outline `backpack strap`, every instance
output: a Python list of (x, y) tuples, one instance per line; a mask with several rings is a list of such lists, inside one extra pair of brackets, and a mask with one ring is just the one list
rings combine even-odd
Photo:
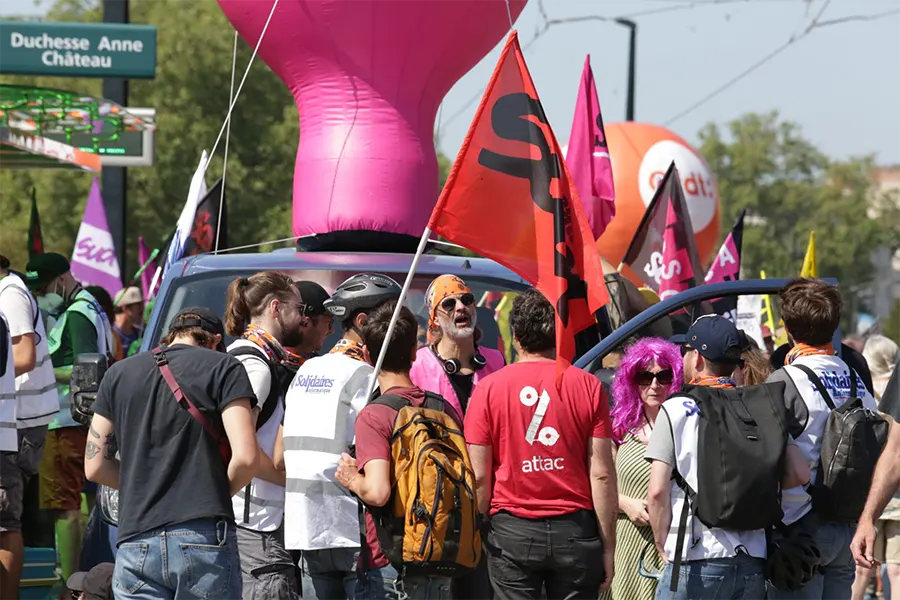
[(848, 364), (847, 366), (850, 374), (850, 399), (859, 398), (858, 394), (857, 383), (857, 374), (852, 367)]
[(405, 398), (398, 395), (390, 394), (382, 394), (369, 402), (369, 405), (383, 405), (388, 406), (399, 412), (403, 407), (411, 406), (411, 402)]
[[(832, 412), (836, 407), (830, 395), (821, 380), (812, 369), (804, 365), (791, 365), (803, 371), (816, 388), (829, 408)], [(851, 368), (851, 396), (856, 389), (855, 374)]]
[[(696, 495), (681, 474), (678, 472), (677, 467), (673, 465), (672, 475), (672, 479), (683, 492), (685, 496), (679, 520), (678, 532), (676, 539), (675, 555), (673, 561), (673, 568), (672, 579), (670, 588), (672, 592), (676, 592), (678, 588), (680, 569), (681, 565), (687, 527), (687, 522), (689, 514), (689, 504), (692, 503)], [(675, 439), (673, 426), (670, 419), (666, 419), (669, 427), (670, 434), (673, 440)], [(690, 398), (696, 402), (696, 398), (686, 393), (681, 393), (676, 395)], [(662, 410), (666, 410), (663, 406)]]
[(425, 400), (422, 406), (424, 408), (440, 411), (444, 411), (445, 407), (445, 401), (443, 397), (439, 395), (426, 390), (425, 393)]
[(242, 356), (252, 356), (263, 362), (268, 366), (270, 373), (270, 389), (269, 398), (263, 400), (263, 405), (257, 418), (256, 425), (256, 431), (259, 431), (271, 417), (274, 413), (276, 404), (278, 399), (274, 402), (267, 401), (271, 398), (273, 387), (279, 384), (277, 374), (275, 370), (276, 366), (266, 357), (262, 351), (252, 347), (246, 346), (241, 346), (228, 351), (228, 354), (235, 357)]

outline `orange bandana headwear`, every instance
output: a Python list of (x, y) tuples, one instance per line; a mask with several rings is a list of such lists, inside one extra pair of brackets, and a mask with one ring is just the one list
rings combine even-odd
[(436, 319), (436, 312), (442, 301), (446, 298), (472, 292), (463, 280), (455, 275), (446, 274), (439, 276), (433, 280), (427, 289), (425, 295), (425, 307), (429, 317), (429, 330), (437, 328)]

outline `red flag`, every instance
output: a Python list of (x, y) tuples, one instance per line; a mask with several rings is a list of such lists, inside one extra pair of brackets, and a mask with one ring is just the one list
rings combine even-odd
[(549, 125), (523, 57), (517, 36), (514, 30), (509, 37), (427, 227), (452, 242), (464, 246), (509, 268), (534, 285), (556, 308), (557, 363), (560, 375), (574, 357), (576, 332), (595, 325), (594, 313), (608, 301), (600, 257), (580, 199), (566, 167), (556, 138)]
[(574, 118), (565, 159), (580, 196), (584, 202), (587, 216), (595, 238), (599, 238), (615, 215), (615, 197), (612, 167), (597, 92), (588, 54), (585, 61), (581, 82), (577, 98)]
[(697, 285), (697, 279), (702, 276), (698, 251), (678, 172), (673, 161), (659, 185), (622, 262), (629, 265), (648, 286), (657, 292), (662, 299)]

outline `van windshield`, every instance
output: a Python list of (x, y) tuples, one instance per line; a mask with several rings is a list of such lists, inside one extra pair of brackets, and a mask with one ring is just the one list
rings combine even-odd
[[(145, 337), (142, 349), (146, 350), (155, 347), (175, 316), (185, 307), (203, 306), (222, 316), (224, 312), (227, 287), (236, 277), (253, 275), (257, 270), (224, 270), (176, 279), (163, 300), (164, 305), (158, 308), (160, 316), (153, 330)], [(472, 290), (479, 304), (477, 311), (477, 322), (482, 334), (480, 345), (506, 351), (508, 361), (512, 358), (509, 354), (512, 350), (510, 334), (502, 334), (497, 322), (498, 303), (510, 304), (516, 293), (527, 287), (520, 283), (500, 278), (471, 276), (465, 275), (464, 279)], [(295, 270), (284, 272), (297, 281), (305, 280), (317, 282), (331, 294), (340, 283), (359, 272), (338, 270)], [(427, 322), (427, 316), (424, 309), (424, 294), (435, 274), (421, 274), (414, 277), (405, 303), (415, 314), (420, 324), (420, 342)], [(335, 322), (333, 334), (326, 340), (322, 350), (327, 352), (342, 335), (340, 322)], [(384, 273), (402, 283), (407, 273)], [(226, 344), (234, 340), (229, 337)]]

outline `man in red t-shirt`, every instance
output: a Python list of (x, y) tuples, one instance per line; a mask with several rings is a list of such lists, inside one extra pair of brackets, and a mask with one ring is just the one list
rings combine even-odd
[(519, 294), (514, 302), (510, 319), (519, 361), (485, 378), (475, 390), (465, 416), (465, 436), (476, 477), (479, 512), (490, 515), (490, 528), (487, 538), (489, 571), (496, 598), (515, 600), (541, 597), (541, 590), (545, 585), (547, 598), (597, 599), (598, 591), (608, 589), (613, 575), (617, 489), (610, 442), (611, 430), (607, 400), (599, 379), (572, 367), (564, 373), (560, 390), (556, 390), (555, 337), (554, 307), (534, 288)]
[[(398, 412), (389, 406), (371, 403), (361, 410), (355, 423), (356, 445), (356, 459), (343, 453), (336, 474), (337, 481), (358, 497), (368, 506), (383, 507), (390, 501), (392, 490), (391, 480), (392, 466), (391, 438)], [(366, 537), (361, 549), (360, 566), (363, 576), (357, 580), (355, 597), (370, 600), (395, 600), (402, 597), (401, 590), (412, 600), (436, 600), (450, 597), (451, 579), (405, 575), (401, 580), (400, 575), (381, 550), (372, 516), (366, 511)], [(379, 389), (384, 393), (403, 397), (414, 406), (421, 406), (425, 401), (425, 392), (412, 383), (409, 374), (417, 349), (417, 322), (412, 312), (404, 306), (400, 312), (380, 371), (377, 376)], [(376, 310), (368, 315), (363, 331), (365, 357), (371, 364), (381, 351), (396, 302), (390, 301), (380, 305)], [(451, 405), (445, 405), (446, 413), (461, 425), (463, 421)]]

